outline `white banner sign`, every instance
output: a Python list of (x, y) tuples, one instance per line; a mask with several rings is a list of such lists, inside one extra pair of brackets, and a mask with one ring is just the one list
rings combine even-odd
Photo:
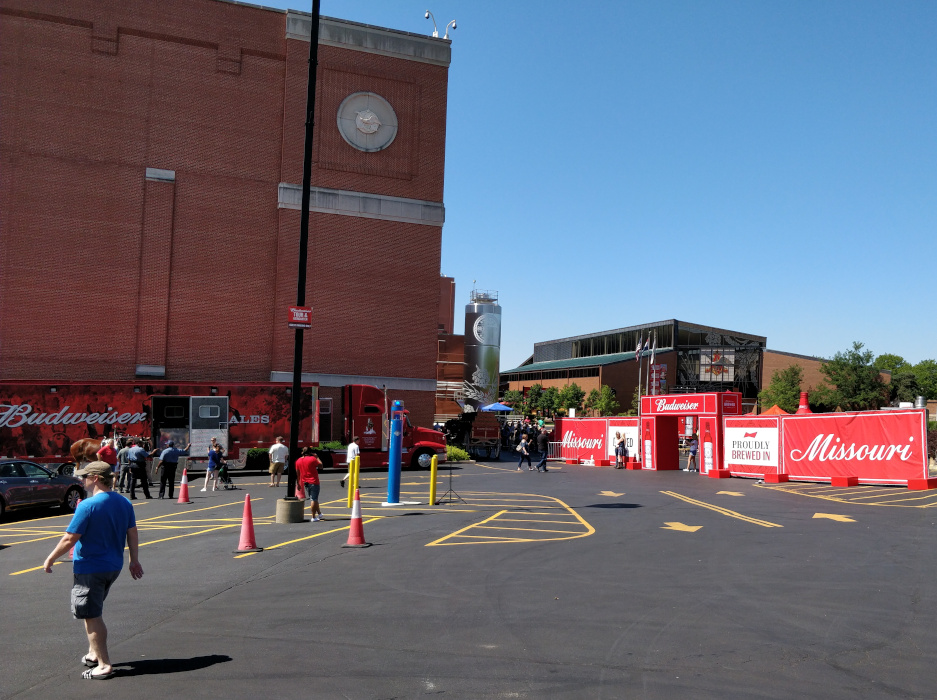
[(724, 445), (724, 463), (736, 465), (768, 466), (777, 467), (779, 463), (779, 440), (778, 429), (774, 427), (752, 427), (748, 428), (727, 426), (725, 430)]

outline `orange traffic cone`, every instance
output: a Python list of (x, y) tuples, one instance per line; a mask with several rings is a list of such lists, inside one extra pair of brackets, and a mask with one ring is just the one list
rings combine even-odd
[(360, 489), (356, 489), (354, 499), (352, 511), (348, 542), (342, 547), (354, 547), (358, 548), (371, 546), (371, 543), (367, 543), (364, 538), (363, 527), (360, 504)]
[(180, 494), (176, 504), (189, 504), (193, 503), (190, 499), (189, 494), (187, 473), (187, 469), (184, 467), (180, 485)]
[(256, 546), (250, 500), (250, 495), (246, 493), (239, 544), (235, 553), (256, 552), (264, 550)]

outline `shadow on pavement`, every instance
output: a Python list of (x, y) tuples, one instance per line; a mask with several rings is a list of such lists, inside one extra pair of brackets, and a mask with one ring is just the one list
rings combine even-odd
[(228, 662), (234, 660), (228, 655), (209, 655), (189, 658), (169, 659), (149, 659), (116, 664), (112, 665), (118, 671), (116, 675), (123, 676), (145, 675), (188, 672), (207, 668), (216, 664)]
[(593, 504), (584, 507), (594, 508), (615, 509), (638, 508), (642, 507), (642, 504), (626, 503), (605, 503), (601, 504)]

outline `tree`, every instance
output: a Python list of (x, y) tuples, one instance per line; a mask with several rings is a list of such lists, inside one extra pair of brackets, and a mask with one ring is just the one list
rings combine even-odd
[(599, 393), (598, 389), (592, 389), (589, 393), (583, 404), (584, 411), (593, 411), (593, 415), (594, 413), (596, 404), (599, 400)]
[[(620, 404), (610, 386), (603, 384), (599, 391), (593, 390), (596, 396), (591, 402), (591, 406), (598, 416), (608, 416), (617, 414), (620, 408)], [(590, 399), (592, 397), (590, 392)]]
[(585, 394), (584, 390), (575, 383), (572, 383), (560, 390), (558, 403), (560, 409), (574, 408), (578, 410), (581, 409)]
[(549, 387), (544, 390), (541, 396), (539, 408), (546, 415), (553, 416), (558, 407), (559, 390), (555, 387)]
[(639, 415), (640, 411), (640, 402), (641, 394), (638, 386), (636, 385), (634, 391), (630, 410), (628, 411), (628, 415), (633, 416)]
[(541, 384), (537, 383), (530, 387), (527, 393), (527, 399), (528, 413), (533, 413), (539, 409), (543, 393), (543, 388)]
[(864, 344), (856, 341), (850, 350), (836, 353), (833, 358), (822, 365), (819, 369), (831, 383), (834, 393), (829, 398), (845, 410), (867, 410), (879, 408), (888, 402), (888, 390), (882, 381), (878, 369), (872, 364), (873, 354), (870, 350), (863, 351)]
[(502, 402), (511, 406), (515, 413), (522, 413), (522, 406), (524, 402), (524, 396), (522, 391), (518, 390), (507, 390), (502, 398)]
[(900, 370), (896, 373), (892, 374), (891, 381), (888, 385), (889, 395), (892, 402), (897, 405), (898, 402), (913, 402), (917, 396), (923, 395), (917, 380), (916, 374), (909, 368)]
[(788, 367), (774, 372), (768, 387), (761, 391), (758, 396), (761, 403), (762, 410), (770, 408), (775, 404), (789, 413), (795, 412), (799, 405), (799, 399), (803, 377), (803, 368), (796, 363)]
[(937, 399), (937, 362), (933, 359), (926, 359), (913, 366), (912, 371), (915, 376), (922, 395), (931, 400)]
[(912, 367), (900, 356), (888, 353), (877, 356), (873, 364), (876, 369), (881, 370), (888, 371), (894, 374), (904, 370), (908, 370)]

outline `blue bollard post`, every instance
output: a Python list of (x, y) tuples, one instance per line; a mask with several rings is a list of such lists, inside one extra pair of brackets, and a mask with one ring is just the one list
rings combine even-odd
[(388, 464), (388, 480), (387, 503), (391, 505), (399, 504), (401, 471), (403, 427), (403, 402), (398, 400), (393, 403), (391, 413)]

